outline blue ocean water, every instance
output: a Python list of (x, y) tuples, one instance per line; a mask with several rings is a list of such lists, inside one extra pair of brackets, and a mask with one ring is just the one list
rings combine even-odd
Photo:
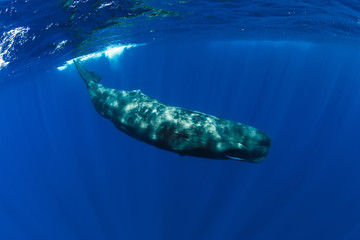
[[(181, 1), (59, 1), (0, 1), (0, 239), (191, 239), (220, 240), (257, 239), (360, 239), (360, 178), (359, 174), (360, 96), (360, 4), (356, 1), (227, 1), (213, 0)], [(101, 75), (103, 86), (127, 90), (139, 89), (146, 94), (169, 104), (199, 111), (251, 125), (266, 132), (273, 140), (267, 159), (261, 164), (206, 159), (183, 156), (161, 150), (131, 138), (116, 129), (110, 121), (101, 117), (93, 108), (84, 84), (70, 60), (75, 58), (82, 60), (85, 67)]]

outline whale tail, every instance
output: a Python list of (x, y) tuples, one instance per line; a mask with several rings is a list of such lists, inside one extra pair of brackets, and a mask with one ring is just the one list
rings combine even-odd
[(88, 71), (85, 67), (78, 62), (78, 61), (75, 60), (73, 61), (80, 75), (85, 82), (88, 87), (91, 82), (93, 82), (97, 83), (101, 80), (101, 76), (93, 72)]

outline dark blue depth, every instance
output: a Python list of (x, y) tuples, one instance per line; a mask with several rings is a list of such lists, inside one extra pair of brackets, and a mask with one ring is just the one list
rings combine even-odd
[(358, 125), (360, 121), (360, 48), (333, 44), (313, 44), (298, 42), (210, 42), (206, 40), (194, 42), (161, 42), (128, 50), (116, 60), (100, 59), (85, 62), (85, 66), (103, 77), (104, 86), (128, 90), (140, 89), (148, 95), (170, 104), (200, 111), (252, 125), (268, 133), (274, 140), (268, 157), (262, 164), (256, 165), (233, 161), (221, 161), (179, 156), (150, 146), (126, 136), (95, 112), (86, 91), (86, 87), (73, 66), (63, 71), (29, 72), (20, 78), (3, 83), (0, 88), (0, 239), (202, 239), (207, 240), (272, 239), (357, 239), (360, 235), (360, 187), (358, 147), (360, 130)]

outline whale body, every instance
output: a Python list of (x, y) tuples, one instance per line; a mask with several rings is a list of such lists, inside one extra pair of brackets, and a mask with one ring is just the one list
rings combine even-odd
[(128, 91), (107, 88), (99, 83), (101, 77), (95, 73), (91, 72), (86, 69), (78, 62), (74, 61), (76, 67), (80, 75), (85, 82), (92, 102), (97, 112), (104, 117), (112, 121), (117, 128), (128, 135), (149, 144), (162, 149), (177, 153), (183, 156), (187, 155), (191, 156), (214, 159), (229, 159), (257, 163), (262, 162), (267, 155), (271, 144), (271, 140), (269, 136), (263, 132), (253, 127), (247, 125), (206, 114), (201, 112), (189, 110), (179, 107), (171, 106), (143, 94), (140, 90)]

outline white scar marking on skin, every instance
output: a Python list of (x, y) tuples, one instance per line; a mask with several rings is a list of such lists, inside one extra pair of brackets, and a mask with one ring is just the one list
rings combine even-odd
[(104, 93), (105, 91), (105, 89), (104, 88), (100, 88), (98, 89), (100, 93)]
[(113, 101), (110, 105), (113, 107), (115, 107), (115, 108), (119, 106), (117, 105), (119, 105), (117, 101)]
[(142, 129), (146, 129), (148, 126), (149, 125), (145, 122), (141, 122), (140, 126)]
[(189, 121), (183, 121), (182, 124), (184, 128), (190, 128), (192, 125), (193, 124)]
[(126, 112), (130, 111), (138, 106), (137, 104), (131, 103), (127, 105), (126, 105), (124, 109)]
[(257, 135), (255, 131), (253, 130), (251, 130), (249, 134), (250, 137), (255, 137)]
[(167, 111), (166, 109), (164, 113), (165, 119), (165, 120), (170, 121), (174, 120), (174, 119), (171, 112), (167, 109)]
[(150, 138), (153, 140), (157, 140), (157, 136), (154, 132), (153, 134), (151, 134)]

